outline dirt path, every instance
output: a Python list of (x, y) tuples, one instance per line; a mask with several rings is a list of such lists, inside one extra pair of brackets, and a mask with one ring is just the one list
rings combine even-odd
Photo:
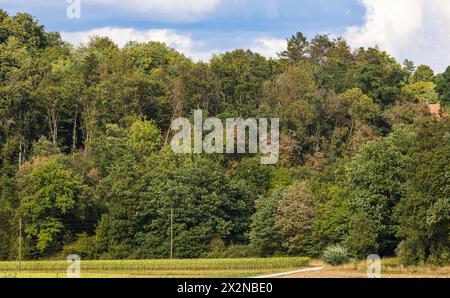
[(294, 271), (279, 273), (266, 275), (254, 277), (257, 278), (270, 278), (287, 277), (298, 274), (302, 274), (302, 273), (319, 271), (323, 269), (322, 267), (312, 267), (314, 268), (310, 268), (302, 269)]

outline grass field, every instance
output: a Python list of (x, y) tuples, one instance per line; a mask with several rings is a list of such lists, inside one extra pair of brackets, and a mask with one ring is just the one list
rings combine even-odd
[[(282, 272), (287, 272), (310, 267), (322, 267), (323, 269), (319, 271), (300, 273), (288, 276), (292, 278), (367, 278), (367, 265), (366, 261), (354, 262), (340, 266), (332, 266), (324, 264), (320, 261), (306, 258), (249, 258), (247, 259), (201, 259), (179, 260), (121, 260), (81, 261), (81, 278), (177, 278), (181, 277), (188, 278), (192, 277), (207, 278), (230, 278), (251, 277)], [(0, 262), (0, 278), (64, 278), (68, 276), (66, 272), (70, 263), (63, 261), (28, 261), (22, 263), (22, 271), (18, 272), (18, 262)], [(417, 277), (430, 278), (450, 278), (450, 266), (414, 266), (406, 267), (402, 265), (394, 258), (382, 259), (382, 268), (381, 272), (383, 278), (413, 278)]]
[[(110, 277), (117, 278), (140, 277), (203, 277), (207, 278), (220, 277), (249, 277), (267, 274), (300, 269), (308, 266), (309, 259), (297, 257), (295, 258), (260, 258), (238, 259), (200, 259), (178, 260), (111, 260), (89, 261), (81, 261), (81, 277), (90, 278), (101, 278)], [(20, 273), (18, 262), (0, 262), (0, 277), (7, 278), (45, 278), (49, 277), (56, 278), (63, 278), (67, 276), (66, 272), (70, 263), (63, 261), (28, 261), (22, 263)]]

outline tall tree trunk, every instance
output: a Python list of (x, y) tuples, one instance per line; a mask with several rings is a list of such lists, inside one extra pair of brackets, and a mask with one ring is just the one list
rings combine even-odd
[(22, 163), (22, 143), (20, 140), (19, 145), (19, 160), (18, 158), (19, 167), (19, 169)]
[(55, 144), (57, 144), (58, 126), (58, 121), (55, 109), (48, 107), (47, 106), (48, 122), (48, 123), (50, 131), (50, 135), (51, 141)]
[(76, 109), (73, 125), (72, 140), (72, 153), (73, 155), (76, 149), (77, 137), (77, 126), (78, 110), (78, 106)]
[(350, 131), (349, 134), (348, 141), (349, 143), (353, 134), (354, 126), (354, 118), (352, 118)]
[(55, 117), (53, 121), (53, 143), (56, 144), (57, 144), (58, 134), (58, 120), (56, 116)]
[(318, 152), (319, 150), (319, 139), (320, 127), (320, 123), (317, 123), (316, 127), (315, 138), (315, 144), (314, 148), (315, 152)]

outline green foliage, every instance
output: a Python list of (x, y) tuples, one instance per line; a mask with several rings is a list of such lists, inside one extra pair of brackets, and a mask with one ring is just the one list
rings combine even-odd
[(216, 239), (212, 239), (209, 245), (206, 253), (204, 253), (205, 257), (208, 258), (223, 258), (226, 247), (225, 243), (222, 239), (218, 238), (214, 238)]
[(322, 66), (318, 71), (317, 78), (320, 85), (331, 90), (333, 90), (337, 93), (341, 93), (352, 87), (357, 87), (352, 84), (352, 79), (350, 71), (355, 60), (348, 44), (343, 38), (336, 38), (332, 46), (327, 52), (325, 63)]
[[(194, 259), (150, 260), (81, 260), (81, 267), (84, 272), (102, 272), (114, 270), (129, 272), (139, 269), (145, 272), (154, 270), (158, 271), (189, 270), (187, 271), (200, 270), (212, 271), (235, 270), (262, 270), (267, 269), (271, 270), (275, 269), (298, 268), (308, 267), (309, 259), (304, 257), (279, 257), (277, 258), (248, 258), (226, 259)], [(66, 260), (60, 261), (41, 261), (23, 262), (23, 270), (30, 271), (38, 270), (51, 271), (53, 270), (65, 272), (68, 264)], [(2, 262), (0, 265), (0, 271), (10, 271), (15, 270), (18, 262)]]
[(415, 71), (413, 74), (411, 79), (413, 83), (422, 82), (433, 82), (435, 78), (434, 72), (429, 66), (425, 65), (420, 65)]
[(33, 144), (32, 151), (32, 155), (35, 157), (41, 156), (44, 157), (49, 157), (55, 155), (57, 155), (61, 153), (59, 148), (53, 143), (49, 141), (44, 137), (42, 136), (38, 141)]
[(218, 91), (221, 97), (221, 105), (218, 112), (234, 112), (243, 117), (253, 116), (254, 107), (258, 107), (262, 94), (262, 85), (264, 80), (269, 78), (271, 71), (269, 63), (264, 57), (250, 51), (236, 50), (224, 54), (213, 57), (210, 63), (211, 72), (218, 85)]
[(154, 122), (148, 121), (143, 121), (138, 119), (131, 125), (128, 131), (129, 133), (129, 142), (135, 154), (140, 153), (144, 155), (148, 155), (153, 152), (159, 149), (161, 133)]
[(436, 85), (432, 82), (428, 82), (420, 81), (415, 83), (409, 84), (403, 87), (402, 91), (404, 95), (407, 99), (422, 101), (431, 104), (438, 103), (439, 99), (439, 95), (436, 91)]
[(230, 245), (226, 250), (224, 253), (224, 257), (227, 258), (252, 258), (258, 256), (258, 253), (253, 246), (249, 245)]
[(233, 244), (226, 247), (223, 241), (221, 242), (215, 241), (213, 240), (210, 245), (210, 247), (206, 256), (208, 258), (218, 259), (219, 258), (249, 258), (258, 257), (259, 253), (254, 246), (250, 245), (237, 245)]
[(349, 114), (356, 122), (361, 123), (375, 119), (379, 114), (379, 106), (375, 104), (371, 98), (364, 94), (361, 90), (357, 88), (353, 88), (346, 91), (341, 96), (345, 103), (349, 108)]
[(314, 196), (306, 182), (300, 181), (287, 188), (278, 202), (278, 211), (276, 225), (285, 240), (283, 244), (291, 254), (304, 254), (311, 234), (312, 227), (314, 216)]
[(304, 60), (306, 57), (309, 45), (309, 42), (305, 36), (301, 32), (297, 32), (297, 33), (287, 40), (287, 50), (280, 53), (279, 55), (281, 59), (284, 59), (291, 63), (296, 63)]
[(407, 192), (406, 196), (396, 207), (396, 213), (399, 223), (399, 227), (397, 233), (400, 239), (404, 239), (397, 249), (397, 253), (405, 264), (414, 264), (428, 262), (442, 264), (448, 263), (449, 259), (448, 253), (450, 245), (448, 235), (450, 224), (450, 203), (449, 199), (450, 195), (450, 147), (444, 143), (443, 145), (431, 151), (420, 153), (414, 156), (414, 161), (410, 171), (411, 178), (407, 184)]
[(0, 43), (4, 43), (11, 38), (15, 38), (25, 45), (29, 47), (43, 48), (59, 43), (59, 34), (45, 32), (44, 26), (38, 25), (31, 15), (26, 13), (18, 13), (14, 16), (10, 16), (4, 11), (0, 9)]
[[(344, 39), (318, 35), (310, 39), (299, 32), (287, 41), (287, 50), (280, 53), (278, 59), (267, 59), (252, 51), (236, 50), (214, 56), (210, 61), (197, 63), (163, 43), (155, 42), (142, 43), (132, 42), (121, 48), (108, 38), (95, 36), (85, 45), (74, 48), (61, 41), (59, 34), (49, 32), (28, 14), (21, 13), (11, 16), (0, 9), (0, 259), (14, 259), (18, 256), (17, 237), (19, 219), (24, 224), (23, 254), (25, 258), (59, 257), (64, 253), (75, 252), (87, 258), (165, 258), (170, 252), (170, 215), (173, 210), (174, 257), (244, 257), (257, 255), (294, 254), (318, 257), (326, 247), (343, 242), (352, 254), (361, 258), (370, 253), (393, 255), (395, 250), (405, 263), (445, 263), (448, 259), (448, 203), (449, 126), (448, 107), (444, 106), (441, 117), (432, 116), (426, 103), (450, 103), (450, 68), (436, 76), (428, 66), (415, 67), (411, 60), (401, 65), (387, 53), (374, 48), (352, 50)], [(192, 109), (203, 109), (206, 117), (280, 118), (280, 162), (275, 166), (261, 166), (258, 156), (174, 155), (168, 145), (172, 136), (170, 125), (174, 118), (192, 116)]]
[(449, 105), (450, 103), (450, 65), (443, 74), (438, 75), (438, 76), (436, 80), (437, 90), (440, 96), (441, 102), (445, 105)]
[(270, 186), (270, 190), (274, 190), (287, 187), (293, 184), (296, 180), (302, 176), (300, 171), (295, 168), (279, 167), (277, 167), (272, 170), (271, 177)]
[(204, 252), (208, 243), (214, 238), (219, 237), (226, 241), (242, 241), (243, 234), (248, 228), (250, 216), (254, 207), (253, 197), (249, 190), (240, 184), (226, 178), (217, 163), (205, 158), (192, 158), (184, 161), (175, 168), (169, 170), (166, 165), (161, 164), (160, 172), (146, 176), (147, 190), (142, 193), (139, 208), (139, 220), (144, 228), (138, 235), (142, 253), (161, 257), (167, 256), (169, 245), (170, 209), (173, 209), (174, 219), (174, 254), (178, 257), (197, 257)]
[(74, 174), (64, 163), (61, 157), (54, 157), (47, 160), (43, 160), (39, 163), (34, 165), (30, 164), (24, 166), (18, 174), (17, 180), (20, 191), (20, 201), (19, 212), (23, 218), (25, 234), (29, 244), (28, 250), (31, 255), (36, 251), (42, 253), (54, 252), (60, 248), (60, 238), (64, 230), (64, 221), (70, 218), (74, 218), (78, 200), (81, 195), (82, 189), (81, 179)]
[(259, 195), (264, 195), (269, 189), (271, 181), (272, 172), (272, 168), (265, 165), (261, 165), (259, 156), (254, 158), (246, 158), (242, 159), (232, 171), (231, 175), (234, 179), (241, 180), (249, 187), (252, 187), (254, 192)]
[(317, 204), (315, 219), (313, 223), (312, 240), (314, 248), (311, 254), (316, 257), (329, 245), (333, 243), (339, 243), (344, 241), (347, 235), (347, 225), (349, 212), (350, 199), (354, 195), (346, 187), (333, 183), (323, 181), (319, 181), (320, 185), (319, 189), (314, 189), (315, 196), (320, 200)]
[(174, 253), (175, 257), (197, 257), (204, 253), (212, 239), (219, 238), (227, 242), (236, 242), (243, 241), (244, 232), (248, 229), (249, 219), (253, 209), (253, 194), (244, 184), (227, 178), (217, 163), (209, 159), (201, 157), (178, 158), (166, 150), (147, 159), (142, 165), (131, 165), (135, 171), (124, 171), (121, 165), (117, 165), (103, 183), (102, 192), (108, 199), (109, 214), (103, 219), (106, 225), (102, 225), (102, 234), (107, 234), (109, 250), (124, 246), (128, 250), (132, 247), (136, 247), (138, 256), (150, 258), (167, 257), (170, 251), (170, 214), (173, 209)]
[(385, 138), (380, 139), (375, 142), (371, 142), (363, 146), (347, 165), (345, 170), (346, 184), (354, 192), (354, 196), (350, 202), (350, 208), (352, 213), (365, 212), (375, 221), (378, 235), (377, 241), (383, 249), (382, 253), (392, 253), (398, 243), (395, 237), (395, 221), (393, 217), (393, 211), (397, 203), (404, 197), (403, 188), (402, 186), (406, 179), (405, 165), (408, 161), (406, 155), (410, 147), (414, 141), (415, 135), (407, 130), (399, 128), (396, 132)]
[(5, 174), (0, 175), (0, 259), (4, 260), (12, 258), (14, 253), (14, 248), (12, 248), (13, 243), (15, 243), (15, 237), (18, 233), (15, 233), (14, 218), (15, 211), (17, 207), (17, 195), (16, 191), (15, 182), (13, 178), (9, 177)]
[(283, 194), (282, 190), (275, 191), (269, 196), (260, 197), (256, 202), (256, 210), (252, 217), (250, 236), (251, 245), (258, 251), (261, 256), (265, 256), (272, 255), (283, 250), (282, 244), (283, 236), (277, 227), (278, 203)]
[(378, 238), (378, 234), (376, 222), (366, 213), (361, 211), (352, 215), (349, 221), (348, 226), (348, 236), (346, 240), (347, 246), (352, 254), (361, 259), (363, 259), (372, 254), (378, 254), (379, 245), (377, 240)]
[(374, 99), (377, 103), (385, 106), (393, 103), (398, 98), (400, 87), (405, 78), (405, 75), (401, 66), (397, 61), (386, 53), (373, 48), (366, 49), (361, 49), (356, 52), (356, 61), (350, 71), (354, 86), (359, 88), (370, 97)]
[(334, 245), (327, 247), (323, 252), (322, 257), (322, 261), (328, 264), (335, 266), (346, 264), (349, 260), (349, 254), (347, 249), (346, 248), (339, 245)]
[(415, 126), (420, 124), (429, 120), (429, 110), (426, 104), (423, 102), (416, 103), (408, 101), (401, 101), (389, 109), (386, 110), (383, 115), (384, 121), (392, 127), (400, 124), (407, 125), (411, 125)]
[(76, 242), (66, 245), (63, 248), (64, 255), (67, 256), (73, 254), (80, 256), (82, 260), (90, 259), (94, 259), (97, 257), (96, 252), (97, 254), (98, 245), (97, 240), (95, 236), (89, 236), (86, 232), (78, 235)]
[(159, 42), (150, 42), (143, 44), (134, 42), (130, 42), (125, 46), (123, 51), (130, 60), (134, 68), (149, 76), (155, 75), (157, 71), (162, 69), (168, 71), (172, 76), (176, 74), (177, 69), (184, 60), (188, 60), (183, 55), (173, 49), (169, 48), (164, 44)]
[(114, 167), (118, 163), (126, 162), (126, 160), (141, 161), (146, 157), (159, 150), (161, 146), (161, 133), (159, 129), (153, 121), (144, 121), (138, 118), (128, 128), (123, 128), (115, 124), (108, 124), (106, 127), (106, 133), (101, 135), (92, 142), (92, 148), (94, 157), (97, 167), (101, 170), (102, 174), (108, 173), (110, 168)]

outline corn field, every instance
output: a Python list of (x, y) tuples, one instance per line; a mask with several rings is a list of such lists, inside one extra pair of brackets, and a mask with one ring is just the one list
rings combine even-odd
[[(300, 268), (308, 265), (309, 259), (304, 257), (292, 257), (290, 258), (257, 258), (235, 259), (190, 259), (168, 260), (109, 260), (81, 261), (81, 269), (84, 271), (126, 271), (159, 270), (264, 270), (271, 269)], [(26, 271), (58, 271), (65, 272), (70, 263), (66, 261), (26, 261), (21, 263), (21, 270)], [(17, 271), (19, 267), (19, 262), (0, 262), (0, 272), (6, 272)]]

